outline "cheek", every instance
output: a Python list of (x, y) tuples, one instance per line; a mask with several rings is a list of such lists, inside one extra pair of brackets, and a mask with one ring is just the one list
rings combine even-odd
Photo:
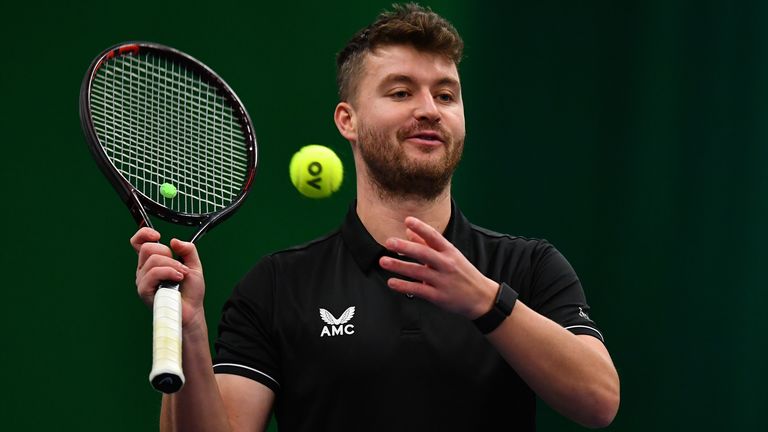
[(398, 113), (391, 110), (387, 110), (385, 106), (378, 109), (374, 106), (370, 113), (361, 118), (362, 123), (368, 127), (384, 132), (391, 132), (396, 131), (400, 128), (407, 122), (408, 118), (407, 116), (403, 116)]
[(446, 125), (457, 140), (465, 137), (466, 132), (465, 128), (465, 124), (463, 115), (458, 116), (450, 116), (447, 120)]

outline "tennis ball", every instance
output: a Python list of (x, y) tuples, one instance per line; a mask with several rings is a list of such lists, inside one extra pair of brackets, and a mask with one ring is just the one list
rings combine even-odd
[(170, 199), (174, 198), (177, 194), (177, 190), (176, 188), (173, 184), (167, 183), (163, 183), (160, 187), (160, 194), (164, 197)]
[(343, 176), (343, 166), (341, 161), (335, 153), (330, 148), (320, 145), (306, 145), (294, 154), (290, 162), (289, 169), (291, 181), (298, 191), (303, 195), (310, 198), (326, 198), (338, 190), (342, 182)]

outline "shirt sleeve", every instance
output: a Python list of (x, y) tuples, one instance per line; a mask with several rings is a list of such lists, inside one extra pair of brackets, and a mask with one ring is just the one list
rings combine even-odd
[(574, 334), (584, 334), (593, 336), (605, 342), (602, 334), (596, 324), (588, 315), (590, 310), (580, 281), (571, 265), (561, 253), (553, 246), (546, 242), (541, 242), (534, 253), (531, 284), (532, 286), (531, 307), (539, 313), (556, 322)]
[(215, 357), (213, 362), (214, 374), (222, 373), (239, 375), (259, 382), (278, 393), (280, 386), (279, 353), (274, 334), (274, 299), (275, 281), (274, 268), (271, 257), (267, 256), (257, 263), (235, 287), (230, 297), (223, 307), (215, 345)]

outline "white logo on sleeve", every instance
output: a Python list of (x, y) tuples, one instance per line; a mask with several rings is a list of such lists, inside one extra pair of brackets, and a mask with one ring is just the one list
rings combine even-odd
[(583, 311), (581, 307), (579, 307), (579, 316), (590, 321), (593, 321), (589, 318), (588, 314)]
[(347, 324), (353, 317), (355, 313), (355, 307), (351, 306), (345, 310), (343, 314), (337, 320), (327, 309), (319, 308), (320, 317), (327, 325), (323, 326), (320, 337), (328, 336), (347, 335), (354, 335), (354, 325), (350, 324)]

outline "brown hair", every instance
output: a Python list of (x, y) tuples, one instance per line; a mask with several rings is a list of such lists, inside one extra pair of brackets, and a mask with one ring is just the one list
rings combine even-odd
[(381, 12), (373, 23), (357, 32), (347, 44), (337, 55), (337, 86), (340, 100), (347, 101), (355, 92), (363, 67), (364, 56), (381, 46), (399, 44), (409, 44), (418, 50), (443, 55), (450, 58), (457, 66), (461, 60), (463, 49), (463, 41), (451, 23), (431, 10), (414, 3), (392, 5), (393, 10)]

